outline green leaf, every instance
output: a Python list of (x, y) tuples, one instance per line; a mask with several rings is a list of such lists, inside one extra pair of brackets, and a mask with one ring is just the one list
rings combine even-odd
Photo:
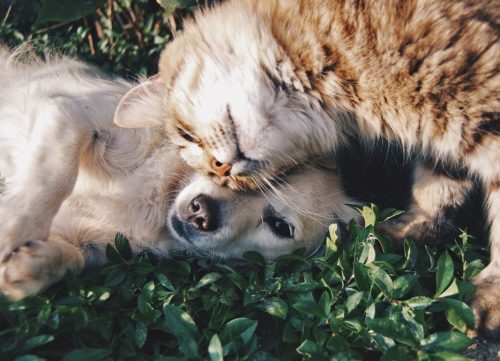
[(450, 306), (456, 313), (459, 318), (464, 321), (467, 326), (472, 329), (475, 327), (475, 318), (473, 313), (469, 306), (460, 300), (448, 298), (441, 299)]
[(46, 361), (46, 359), (44, 358), (39, 357), (35, 355), (27, 354), (29, 355), (25, 355), (18, 357), (15, 358), (14, 361)]
[(376, 311), (376, 304), (377, 303), (373, 302), (365, 309), (365, 315), (366, 319), (372, 319), (375, 317)]
[(86, 361), (90, 360), (95, 361), (102, 361), (108, 358), (111, 354), (111, 350), (107, 349), (99, 348), (79, 348), (81, 349), (76, 349), (70, 352), (63, 357), (61, 361)]
[(293, 304), (292, 307), (301, 312), (305, 314), (317, 316), (317, 317), (322, 318), (326, 317), (326, 316), (323, 311), (323, 310), (317, 303), (313, 301), (309, 301), (305, 300), (306, 301), (301, 301)]
[(35, 22), (35, 26), (39, 26), (41, 24), (49, 22), (64, 22), (77, 20), (96, 11), (100, 7), (104, 4), (105, 0), (45, 0), (38, 14), (38, 16)]
[(223, 346), (224, 351), (224, 355), (226, 355), (230, 352), (238, 349), (239, 345), (236, 341), (241, 340), (244, 345), (248, 344), (254, 335), (258, 325), (257, 321), (244, 317), (240, 318), (237, 318), (230, 321), (224, 326), (220, 334), (220, 340)]
[(132, 250), (128, 239), (123, 235), (119, 233), (115, 236), (115, 245), (116, 249), (123, 259), (128, 260), (132, 259)]
[(332, 303), (332, 300), (328, 291), (324, 291), (320, 298), (319, 303), (320, 306), (323, 310), (325, 317), (329, 317), (327, 316), (329, 315)]
[(369, 276), (369, 272), (370, 268), (361, 263), (357, 262), (354, 263), (353, 271), (356, 282), (360, 291), (369, 291), (371, 288), (371, 281)]
[(372, 203), (371, 207), (365, 206), (360, 210), (360, 212), (364, 220), (364, 225), (366, 229), (369, 226), (374, 226), (376, 222), (376, 214), (374, 210), (374, 206)]
[(466, 280), (470, 280), (480, 273), (483, 268), (484, 270), (484, 265), (481, 259), (476, 259), (469, 262), (464, 265), (464, 272), (463, 279)]
[(412, 288), (416, 281), (416, 277), (415, 276), (410, 274), (406, 274), (399, 277), (394, 280), (393, 285), (394, 289), (393, 294), (394, 299), (399, 299), (405, 296)]
[(392, 298), (392, 294), (394, 286), (392, 281), (389, 275), (385, 271), (380, 268), (375, 266), (370, 266), (368, 272), (368, 274), (373, 283), (379, 288), (386, 297)]
[(174, 292), (176, 291), (175, 287), (173, 285), (166, 275), (165, 275), (161, 273), (161, 274), (158, 275), (158, 280), (161, 285), (168, 290)]
[(450, 307), (445, 310), (445, 315), (446, 319), (450, 325), (462, 332), (466, 332), (467, 328), (466, 324), (453, 308)]
[(407, 329), (410, 330), (416, 340), (421, 341), (425, 336), (425, 331), (423, 325), (416, 320), (415, 317), (416, 316), (412, 309), (408, 307), (403, 307), (401, 313), (397, 313), (398, 318), (402, 316), (402, 321), (406, 326)]
[(329, 237), (326, 238), (326, 242), (325, 253), (324, 258), (327, 259), (331, 256), (336, 254), (337, 253), (339, 248), (337, 242), (338, 242), (338, 238), (337, 234), (338, 226), (335, 222), (329, 226)]
[(351, 294), (347, 299), (345, 306), (347, 308), (347, 312), (348, 314), (354, 310), (360, 303), (363, 297), (364, 293), (365, 292), (358, 292)]
[(286, 343), (295, 343), (299, 341), (300, 340), (297, 334), (296, 333), (292, 323), (289, 319), (285, 324), (283, 331), (282, 340)]
[(405, 211), (399, 210), (393, 208), (389, 208), (381, 211), (379, 215), (379, 222), (383, 222), (400, 215), (405, 213)]
[(436, 279), (436, 292), (435, 297), (437, 297), (442, 293), (449, 287), (453, 280), (454, 270), (454, 266), (451, 257), (446, 250), (440, 257), (437, 264)]
[(253, 251), (248, 251), (243, 254), (243, 258), (247, 261), (251, 263), (256, 265), (260, 265), (264, 266), (266, 264), (266, 260), (265, 259), (260, 253)]
[(445, 352), (440, 352), (432, 354), (432, 360), (435, 361), (469, 361), (471, 360), (467, 357), (456, 353), (450, 352)]
[(147, 292), (143, 292), (138, 296), (137, 301), (137, 307), (139, 311), (140, 314), (146, 314), (144, 315), (150, 314), (154, 311), (153, 307), (151, 305), (148, 300), (148, 294)]
[(435, 252), (430, 248), (426, 245), (425, 247), (424, 245), (427, 255), (428, 255), (429, 265), (428, 269), (426, 269), (430, 272), (434, 270), (436, 261), (435, 260)]
[(352, 331), (353, 331), (357, 333), (361, 333), (362, 330), (365, 329), (365, 326), (361, 324), (362, 323), (358, 321), (353, 319), (351, 320), (347, 320), (343, 321), (343, 325), (345, 326)]
[(310, 340), (305, 340), (296, 350), (299, 354), (306, 355), (307, 355), (311, 357), (321, 357), (322, 355), (322, 350), (320, 346), (314, 342)]
[(223, 350), (221, 342), (217, 334), (214, 334), (211, 338), (209, 343), (208, 350), (209, 355), (211, 361), (223, 361)]
[(400, 319), (390, 318), (376, 318), (366, 320), (366, 323), (370, 329), (384, 336), (400, 342), (401, 343), (410, 346), (415, 346), (417, 341), (413, 332), (407, 324)]
[(145, 343), (147, 338), (148, 330), (146, 326), (143, 322), (139, 322), (136, 324), (135, 333), (135, 342), (138, 347), (141, 348), (143, 347)]
[(198, 343), (195, 338), (198, 331), (196, 324), (188, 313), (175, 306), (165, 304), (163, 307), (163, 311), (165, 318), (165, 323), (166, 329), (176, 337), (179, 343), (180, 351), (189, 357), (195, 357), (198, 353)]
[(175, 13), (176, 10), (188, 8), (195, 6), (197, 4), (196, 0), (158, 0), (158, 3), (164, 8), (167, 15), (171, 15)]
[(402, 266), (403, 269), (414, 270), (417, 264), (418, 258), (418, 252), (415, 244), (412, 240), (408, 239), (404, 239), (404, 250), (405, 260)]
[(269, 314), (272, 316), (277, 317), (285, 320), (288, 312), (288, 307), (286, 302), (281, 299), (277, 297), (273, 297), (266, 299), (259, 307), (260, 309)]
[(444, 292), (439, 295), (439, 298), (447, 297), (457, 295), (459, 294), (459, 290), (457, 282), (456, 278), (455, 280), (454, 278), (451, 284)]
[(331, 223), (328, 229), (329, 233), (329, 237), (333, 243), (334, 244), (336, 244), (338, 240), (338, 236), (337, 231), (338, 231), (338, 227), (337, 223)]
[(123, 260), (117, 251), (112, 245), (108, 243), (106, 246), (106, 250), (105, 251), (107, 259), (109, 262), (119, 264), (123, 263)]
[(374, 246), (370, 243), (366, 243), (363, 247), (360, 256), (358, 260), (359, 263), (368, 264), (372, 263), (375, 260), (376, 256), (376, 252)]
[(409, 299), (403, 302), (407, 305), (409, 306), (415, 311), (420, 311), (425, 309), (429, 306), (434, 303), (435, 300), (431, 298), (424, 296), (416, 296), (414, 297)]
[(446, 331), (433, 334), (429, 336), (425, 339), (421, 341), (421, 345), (426, 351), (431, 352), (449, 351), (454, 352), (461, 352), (474, 343), (474, 341), (461, 332), (450, 331)]
[(222, 277), (220, 273), (215, 272), (211, 272), (202, 277), (199, 281), (195, 287), (196, 288), (201, 288), (205, 286), (213, 283), (220, 279)]
[(22, 348), (25, 351), (27, 351), (40, 346), (51, 342), (56, 338), (52, 335), (39, 335), (28, 339), (23, 343)]
[(408, 347), (403, 345), (395, 345), (387, 350), (380, 359), (379, 361), (394, 361), (415, 360), (415, 355), (413, 351)]

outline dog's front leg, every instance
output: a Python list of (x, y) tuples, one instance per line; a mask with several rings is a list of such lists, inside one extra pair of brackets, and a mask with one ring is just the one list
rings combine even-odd
[(18, 151), (15, 163), (16, 170), (7, 180), (6, 190), (0, 199), (0, 261), (4, 260), (13, 252), (27, 242), (37, 240), (46, 240), (49, 234), (51, 224), (54, 217), (65, 198), (72, 192), (78, 173), (80, 153), (91, 143), (93, 130), (82, 106), (73, 100), (65, 97), (60, 96), (49, 98), (34, 109), (28, 120), (29, 126), (24, 135), (28, 136), (27, 146), (22, 152)]
[(47, 241), (36, 240), (27, 242), (6, 258), (4, 262), (0, 263), (0, 292), (12, 300), (17, 300), (42, 291), (61, 279), (67, 271), (80, 272), (84, 265), (84, 257), (80, 249), (71, 244), (67, 240), (49, 237)]

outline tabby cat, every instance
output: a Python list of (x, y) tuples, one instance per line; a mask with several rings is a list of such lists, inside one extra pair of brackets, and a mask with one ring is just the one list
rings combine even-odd
[[(492, 259), (491, 263), (477, 278), (478, 289), (474, 304), (481, 329), (494, 336), (500, 335), (500, 206), (500, 42), (500, 5), (498, 1), (368, 0), (234, 0), (198, 13), (194, 20), (186, 22), (184, 32), (168, 45), (160, 59), (160, 82), (164, 93), (165, 121), (182, 156), (191, 166), (229, 187), (263, 187), (283, 170), (315, 157), (332, 153), (355, 132), (367, 141), (383, 137), (438, 163), (465, 170), (482, 181), (486, 190)], [(413, 189), (414, 204), (406, 215), (385, 229), (400, 239), (407, 236), (424, 237), (430, 224), (449, 208), (461, 203), (471, 184), (470, 177), (448, 177), (446, 172), (436, 171), (432, 164), (416, 171)], [(117, 110), (115, 123), (130, 128), (157, 125), (158, 119), (140, 119), (126, 114), (138, 113), (133, 109), (141, 107), (143, 95), (132, 92), (123, 100), (127, 106)]]

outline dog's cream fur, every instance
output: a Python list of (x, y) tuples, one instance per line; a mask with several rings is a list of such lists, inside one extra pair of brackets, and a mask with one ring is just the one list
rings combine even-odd
[[(356, 216), (345, 204), (350, 202), (340, 188), (338, 177), (333, 171), (316, 168), (301, 168), (286, 176), (284, 183), (270, 184), (271, 189), (262, 193), (239, 193), (219, 186), (184, 165), (162, 128), (130, 130), (114, 126), (112, 122), (115, 106), (132, 85), (122, 79), (112, 78), (85, 64), (74, 60), (53, 56), (47, 61), (41, 61), (28, 50), (18, 50), (14, 55), (3, 49), (0, 58), (0, 173), (4, 181), (0, 198), (0, 291), (14, 299), (38, 292), (59, 279), (68, 270), (81, 271), (85, 265), (104, 262), (104, 247), (119, 231), (129, 238), (134, 252), (149, 250), (164, 258), (177, 251), (187, 251), (213, 257), (238, 257), (248, 250), (260, 251), (265, 257), (272, 258), (300, 247), (312, 250), (320, 243), (330, 222), (338, 220), (344, 222)], [(198, 218), (185, 212), (192, 212), (194, 199), (209, 198), (217, 204), (217, 226), (206, 231), (192, 226)], [(162, 113), (159, 106), (139, 109), (135, 116), (152, 118)], [(292, 231), (293, 237), (279, 236), (272, 228), (277, 225)], [(141, 96), (148, 98), (154, 96), (145, 89)], [(171, 226), (180, 219), (181, 226)]]

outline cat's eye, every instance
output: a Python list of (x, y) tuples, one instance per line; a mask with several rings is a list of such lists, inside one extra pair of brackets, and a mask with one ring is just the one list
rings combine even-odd
[(187, 141), (192, 143), (196, 142), (194, 138), (187, 132), (183, 129), (179, 127), (177, 127), (177, 130), (180, 136)]
[(293, 238), (294, 236), (295, 228), (285, 220), (281, 218), (274, 215), (271, 215), (264, 218), (264, 221), (275, 235), (285, 238)]

